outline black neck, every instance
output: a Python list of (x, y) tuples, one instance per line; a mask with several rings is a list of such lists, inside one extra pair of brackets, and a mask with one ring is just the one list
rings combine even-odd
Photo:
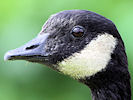
[(92, 93), (92, 99), (95, 100), (131, 100), (131, 95), (130, 88), (127, 86), (125, 86), (129, 84), (124, 84), (120, 82), (116, 82), (118, 83), (110, 84), (106, 85), (101, 88), (94, 89), (96, 88), (91, 89)]
[[(79, 80), (85, 83), (86, 85), (90, 87), (92, 94), (92, 99), (95, 100), (131, 100), (131, 92), (130, 81), (130, 77), (128, 72), (126, 73), (122, 73), (118, 71), (119, 72), (111, 72), (107, 70), (105, 72), (101, 72), (97, 74), (92, 77), (88, 77), (84, 80)], [(115, 75), (117, 76), (114, 76)]]

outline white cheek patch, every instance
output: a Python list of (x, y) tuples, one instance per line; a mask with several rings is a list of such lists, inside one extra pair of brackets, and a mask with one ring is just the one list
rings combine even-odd
[(95, 74), (103, 69), (105, 69), (107, 65), (111, 58), (111, 54), (112, 54), (114, 49), (117, 44), (117, 39), (112, 36), (112, 35), (105, 33), (106, 34), (99, 35), (95, 38), (87, 45), (86, 46), (85, 48), (78, 53), (75, 53), (71, 56), (59, 63), (58, 62), (59, 67), (58, 68), (60, 72), (61, 70), (61, 72), (74, 78), (77, 79), (83, 78), (87, 76), (91, 76)]

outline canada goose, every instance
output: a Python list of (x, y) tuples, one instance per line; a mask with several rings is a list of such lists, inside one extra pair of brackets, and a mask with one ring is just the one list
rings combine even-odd
[(53, 15), (47, 20), (38, 36), (23, 46), (14, 50), (9, 51), (5, 54), (4, 59), (7, 60), (25, 60), (38, 63), (44, 64), (51, 68), (71, 77), (87, 85), (91, 89), (92, 95), (93, 100), (131, 100), (130, 76), (128, 69), (127, 57), (125, 51), (125, 47), (120, 35), (112, 21), (100, 15), (90, 11), (82, 10), (69, 10), (67, 11), (63, 11)]

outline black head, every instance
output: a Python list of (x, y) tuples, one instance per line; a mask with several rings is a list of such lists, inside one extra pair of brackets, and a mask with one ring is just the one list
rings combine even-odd
[[(104, 42), (111, 43), (110, 39), (113, 38), (116, 43), (116, 44), (108, 44), (110, 45), (110, 49), (113, 48), (110, 52), (108, 55), (109, 57), (106, 63), (103, 67), (98, 70), (99, 71), (105, 67), (108, 63), (110, 61), (111, 57), (117, 58), (115, 54), (112, 52), (118, 53), (116, 52), (122, 51), (123, 56), (125, 56), (124, 47), (123, 43), (119, 34), (114, 24), (109, 20), (104, 17), (93, 12), (88, 11), (84, 10), (71, 10), (67, 11), (63, 11), (58, 13), (51, 16), (44, 25), (41, 31), (37, 37), (23, 46), (14, 50), (7, 52), (5, 56), (5, 60), (17, 60), (17, 59), (40, 63), (47, 65), (57, 70), (62, 71), (58, 67), (59, 65), (62, 66), (61, 62), (66, 61), (67, 58), (71, 58), (75, 53), (80, 53), (90, 44), (92, 40), (97, 40), (98, 36), (101, 37), (99, 36), (106, 35), (102, 38), (107, 38), (106, 41), (100, 40), (104, 43), (100, 45), (96, 44), (99, 46), (103, 45), (104, 46), (109, 46)], [(116, 48), (116, 45), (118, 45), (121, 48)], [(90, 58), (84, 58), (82, 59), (87, 59), (91, 61)], [(91, 58), (90, 54), (85, 56), (90, 56)], [(96, 47), (98, 52), (98, 47)], [(108, 36), (110, 37), (108, 40)], [(107, 48), (102, 48), (105, 49)], [(93, 59), (96, 60), (98, 59)], [(63, 72), (66, 73), (68, 72)], [(94, 74), (97, 72), (93, 73)]]
[(93, 12), (88, 11), (84, 10), (71, 10), (67, 11), (60, 12), (51, 16), (44, 25), (41, 31), (37, 37), (29, 42), (25, 45), (19, 48), (10, 51), (6, 53), (4, 59), (7, 60), (27, 60), (27, 61), (39, 63), (47, 65), (52, 68), (63, 73), (68, 75), (86, 84), (91, 88), (94, 100), (107, 100), (108, 97), (113, 99), (109, 100), (130, 100), (131, 96), (130, 85), (130, 77), (128, 69), (127, 59), (123, 42), (114, 24), (109, 20), (104, 17)]

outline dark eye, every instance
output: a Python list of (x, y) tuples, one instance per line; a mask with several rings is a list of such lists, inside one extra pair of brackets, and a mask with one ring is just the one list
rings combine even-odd
[(72, 29), (72, 35), (75, 37), (82, 37), (84, 35), (84, 31), (83, 27), (79, 26), (75, 27)]

